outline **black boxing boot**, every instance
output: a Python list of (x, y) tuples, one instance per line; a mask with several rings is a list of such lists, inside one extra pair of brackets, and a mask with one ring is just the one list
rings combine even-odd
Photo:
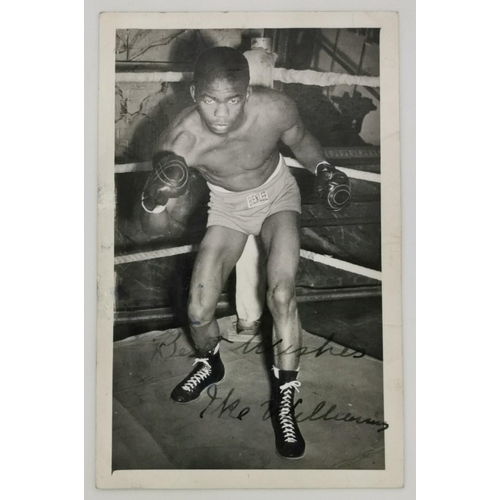
[(184, 380), (175, 387), (171, 394), (171, 398), (178, 403), (189, 403), (197, 400), (205, 389), (223, 380), (225, 375), (225, 369), (220, 356), (218, 344), (216, 348), (199, 358), (195, 359), (194, 368)]
[(275, 435), (276, 451), (281, 457), (289, 459), (301, 459), (305, 454), (305, 442), (298, 427), (295, 417), (294, 408), (294, 392), (300, 387), (300, 383), (296, 380), (298, 372), (294, 371), (279, 370), (273, 366), (272, 385), (272, 396), (270, 408), (270, 413)]

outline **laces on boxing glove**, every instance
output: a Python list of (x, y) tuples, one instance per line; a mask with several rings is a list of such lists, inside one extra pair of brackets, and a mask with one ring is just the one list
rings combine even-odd
[(321, 198), (328, 208), (334, 211), (339, 211), (348, 205), (351, 197), (350, 181), (346, 174), (338, 170), (327, 161), (321, 161), (316, 167), (316, 183), (315, 190), (317, 195)]
[(155, 154), (152, 161), (153, 165), (153, 171), (150, 175), (147, 181), (142, 194), (141, 201), (143, 208), (150, 213), (160, 213), (164, 211), (167, 203), (170, 198), (177, 198), (185, 194), (189, 186), (190, 172), (184, 158), (171, 152), (163, 151)]

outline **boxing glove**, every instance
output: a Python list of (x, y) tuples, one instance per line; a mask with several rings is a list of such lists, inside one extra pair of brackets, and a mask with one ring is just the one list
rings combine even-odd
[(326, 161), (318, 164), (316, 168), (316, 176), (315, 189), (316, 193), (325, 203), (328, 207), (334, 211), (338, 211), (347, 206), (351, 196), (349, 179), (346, 174), (338, 170), (332, 165)]
[(164, 151), (155, 154), (152, 161), (153, 165), (153, 171), (149, 177), (144, 188), (141, 201), (144, 209), (150, 213), (160, 213), (164, 211), (167, 203), (170, 198), (177, 198), (186, 193), (189, 185), (189, 170), (184, 158), (171, 152)]

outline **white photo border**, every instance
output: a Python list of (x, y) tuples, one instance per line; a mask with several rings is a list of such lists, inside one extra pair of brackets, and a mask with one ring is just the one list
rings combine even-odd
[[(232, 488), (394, 488), (403, 486), (404, 478), (402, 305), (401, 274), (401, 235), (400, 136), (399, 109), (399, 49), (398, 12), (260, 12), (121, 13), (109, 12), (100, 14), (99, 65), (98, 207), (98, 259), (97, 266), (98, 288), (97, 325), (96, 446), (96, 483), (99, 488), (219, 489)], [(382, 257), (384, 366), (384, 419), (391, 424), (385, 435), (386, 470), (367, 471), (349, 470), (223, 470), (155, 470), (111, 471), (113, 324), (114, 300), (114, 109), (115, 55), (115, 33), (117, 29), (175, 29), (187, 27), (191, 29), (258, 28), (380, 28), (381, 164)]]

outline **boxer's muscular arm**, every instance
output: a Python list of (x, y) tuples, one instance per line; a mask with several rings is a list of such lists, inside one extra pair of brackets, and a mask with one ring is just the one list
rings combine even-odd
[(344, 173), (339, 171), (331, 164), (326, 160), (322, 149), (319, 143), (304, 127), (294, 103), (289, 101), (284, 115), (288, 120), (289, 127), (281, 134), (281, 140), (290, 147), (300, 163), (316, 175), (315, 184), (315, 190), (318, 196), (322, 198), (328, 207), (335, 211), (340, 210), (348, 205), (351, 197), (350, 183), (348, 178)]
[(186, 158), (194, 146), (195, 137), (174, 122), (173, 126), (168, 129), (160, 138), (155, 148), (152, 160), (153, 166), (153, 171), (150, 175), (144, 188), (141, 199), (142, 205), (147, 212), (156, 214), (165, 211), (168, 202), (185, 194), (188, 188), (190, 175)]
[(280, 114), (282, 122), (286, 128), (281, 137), (282, 142), (290, 147), (299, 162), (311, 172), (315, 173), (316, 167), (320, 162), (325, 161), (325, 157), (321, 146), (311, 133), (305, 129), (295, 104), (291, 99), (286, 98), (281, 107), (282, 107)]
[(189, 153), (193, 148), (196, 141), (194, 135), (187, 130), (186, 123), (193, 109), (194, 108), (190, 107), (180, 113), (164, 133), (158, 139), (153, 150), (153, 155), (160, 152), (170, 151), (186, 159), (187, 159)]

